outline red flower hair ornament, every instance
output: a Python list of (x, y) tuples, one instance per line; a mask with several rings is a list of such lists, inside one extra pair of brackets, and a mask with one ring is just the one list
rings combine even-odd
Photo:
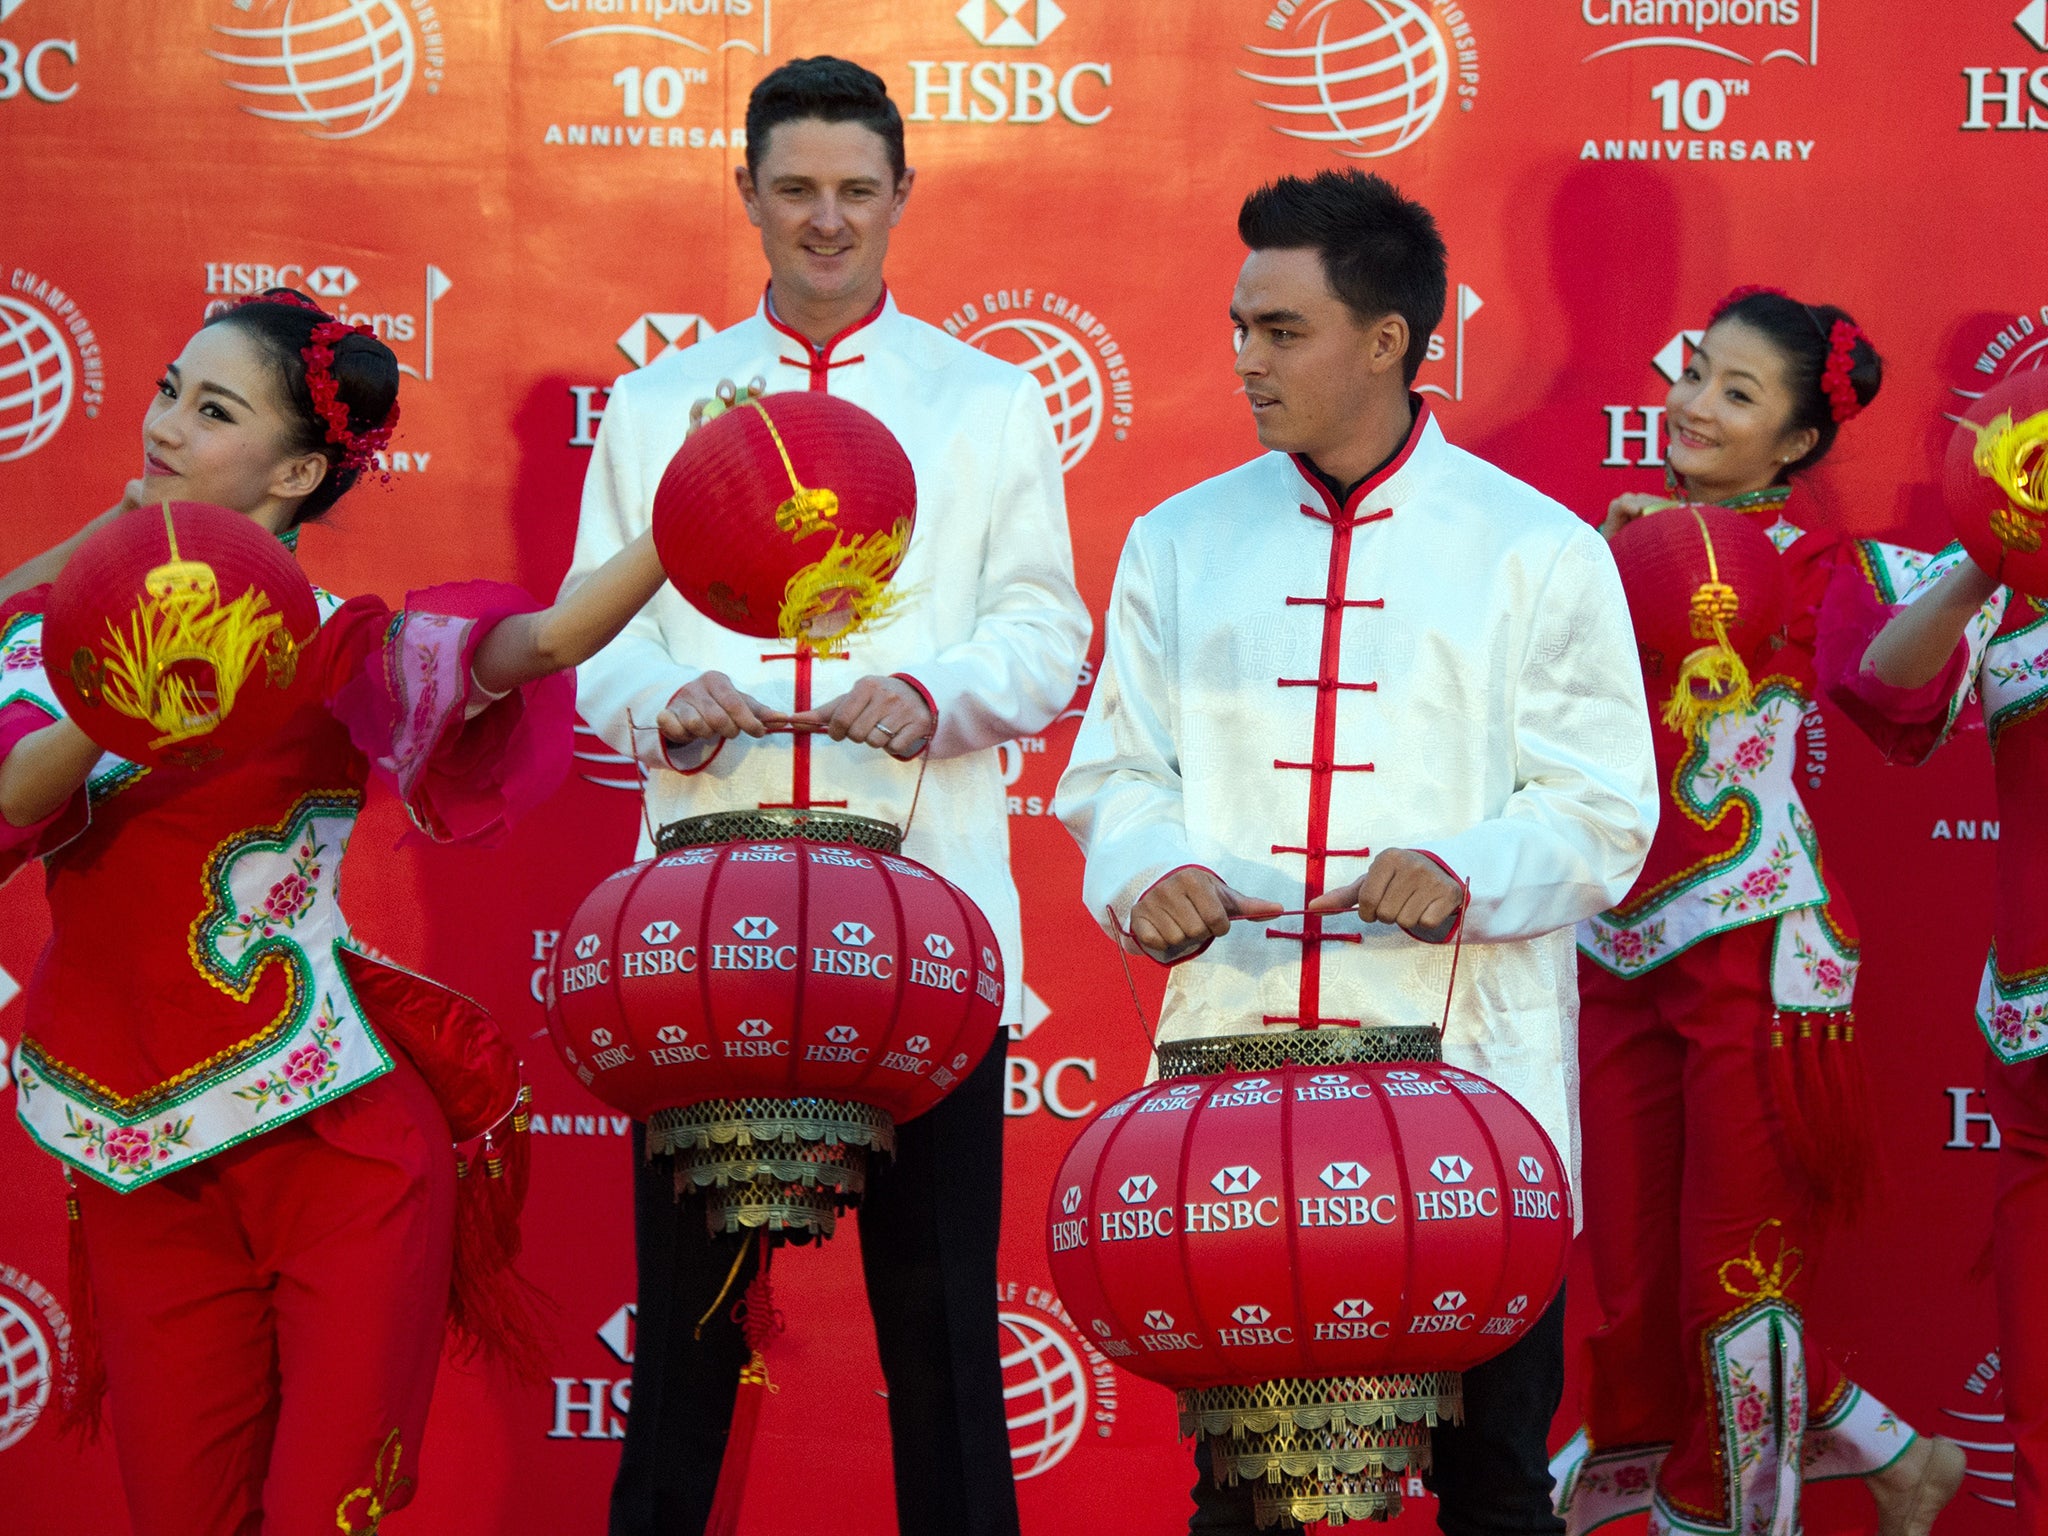
[(308, 388), (316, 413), (325, 426), (325, 441), (343, 449), (337, 468), (364, 473), (375, 469), (375, 456), (386, 449), (401, 413), (395, 402), (382, 424), (356, 432), (350, 428), (348, 407), (339, 397), (338, 383), (333, 373), (334, 345), (348, 335), (376, 336), (368, 325), (346, 323), (328, 316), (318, 305), (287, 289), (244, 298), (243, 303), (274, 303), (300, 308), (322, 316), (301, 353)]

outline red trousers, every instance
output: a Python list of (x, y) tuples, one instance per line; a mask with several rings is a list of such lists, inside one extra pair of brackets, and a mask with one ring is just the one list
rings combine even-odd
[(409, 1496), (442, 1341), (453, 1245), (455, 1167), (446, 1122), (424, 1083), (402, 1057), (391, 1073), (285, 1126), (133, 1192), (119, 1193), (82, 1179), (79, 1197), (117, 1452), (136, 1536), (362, 1536)]
[(2048, 1478), (2048, 1316), (2040, 1301), (2041, 1276), (2048, 1271), (2048, 1058), (2015, 1065), (1992, 1062), (1988, 1069), (1988, 1097), (2001, 1137), (1992, 1235), (1999, 1330), (1999, 1360), (2006, 1424), (2016, 1451), (2015, 1493), (2021, 1532), (2038, 1533), (2048, 1529), (2048, 1502), (2044, 1502), (2044, 1478)]
[(1658, 1528), (1700, 1532), (1797, 1531), (1801, 1479), (1875, 1472), (1910, 1445), (1914, 1434), (1842, 1375), (1815, 1344), (1803, 1313), (1814, 1262), (1809, 1217), (1781, 1158), (1769, 1074), (1769, 953), (1774, 925), (1766, 921), (1706, 940), (1647, 974), (1625, 982), (1582, 960), (1580, 1033), (1585, 1221), (1602, 1321), (1588, 1342), (1590, 1452), (1566, 1505), (1574, 1532), (1650, 1504)]

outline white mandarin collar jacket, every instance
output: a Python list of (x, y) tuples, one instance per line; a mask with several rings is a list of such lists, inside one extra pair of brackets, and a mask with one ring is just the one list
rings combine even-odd
[[(904, 675), (924, 691), (938, 712), (930, 763), (905, 851), (953, 880), (983, 908), (1002, 943), (1007, 975), (1006, 1018), (1021, 1017), (1022, 939), (996, 744), (1044, 729), (1071, 699), (1092, 631), (1075, 586), (1059, 456), (1041, 392), (1028, 374), (901, 313), (887, 295), (870, 317), (818, 347), (774, 317), (765, 300), (753, 317), (615, 381), (598, 431), (566, 591), (649, 526), (655, 488), (686, 430), (691, 403), (711, 396), (719, 380), (765, 380), (769, 394), (818, 387), (865, 407), (893, 431), (913, 464), (918, 498), (915, 534), (895, 586), (909, 595), (886, 624), (849, 642), (846, 656), (816, 661), (811, 701), (825, 702), (867, 674)], [(712, 623), (667, 585), (612, 643), (578, 670), (578, 706), (604, 741), (648, 766), (647, 812), (655, 826), (687, 816), (791, 801), (795, 752), (793, 737), (741, 738), (711, 753), (666, 757), (651, 725), (675, 689), (703, 671), (725, 671), (740, 689), (779, 709), (792, 708), (796, 670), (785, 644), (743, 636)], [(811, 798), (902, 823), (910, 809), (919, 769), (868, 747), (818, 738), (809, 741)]]
[[(1428, 851), (1470, 886), (1444, 1056), (1499, 1083), (1539, 1118), (1577, 1176), (1574, 924), (1624, 896), (1646, 857), (1658, 810), (1652, 741), (1634, 638), (1616, 570), (1600, 536), (1563, 507), (1447, 441), (1421, 401), (1404, 451), (1340, 507), (1297, 460), (1273, 452), (1173, 497), (1133, 525), (1120, 562), (1106, 628), (1106, 657), (1055, 806), (1086, 852), (1085, 898), (1099, 921), (1128, 929), (1132, 905), (1159, 879), (1185, 865), (1205, 866), (1241, 892), (1293, 908), (1364, 873), (1374, 852), (1395, 846)], [(1352, 915), (1243, 924), (1171, 972), (1160, 1032), (1167, 1039), (1350, 1023), (1433, 1024), (1444, 1014), (1454, 946), (1425, 946), (1386, 924), (1367, 929)]]

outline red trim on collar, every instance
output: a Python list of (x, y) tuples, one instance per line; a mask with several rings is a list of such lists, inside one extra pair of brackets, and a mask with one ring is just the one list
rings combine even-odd
[(1305, 455), (1290, 454), (1300, 475), (1315, 491), (1319, 499), (1332, 516), (1352, 514), (1363, 499), (1384, 484), (1404, 467), (1420, 442), (1426, 424), (1432, 416), (1427, 399), (1411, 391), (1409, 399), (1413, 412), (1411, 429), (1400, 451), (1382, 469), (1355, 488), (1342, 506), (1335, 501)]
[(809, 375), (807, 387), (815, 391), (825, 391), (830, 369), (861, 361), (864, 357), (856, 357), (837, 362), (832, 361), (832, 354), (842, 341), (876, 321), (887, 307), (889, 292), (885, 284), (880, 296), (871, 310), (821, 344), (813, 342), (810, 338), (781, 320), (772, 306), (772, 281), (762, 299), (762, 312), (772, 328), (797, 342), (803, 350), (803, 359), (781, 359), (791, 365), (807, 367)]

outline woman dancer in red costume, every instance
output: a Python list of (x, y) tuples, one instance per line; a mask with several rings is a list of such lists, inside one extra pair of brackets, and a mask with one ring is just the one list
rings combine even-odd
[[(395, 1039), (428, 1028), (445, 1037), (474, 1022), (474, 1004), (356, 948), (336, 902), (341, 857), (372, 771), (396, 789), (416, 825), (439, 840), (484, 836), (549, 793), (568, 767), (572, 667), (607, 641), (656, 590), (662, 573), (643, 539), (550, 609), (512, 588), (473, 582), (417, 593), (397, 612), (375, 598), (318, 597), (323, 627), (299, 658), (316, 685), (274, 738), (244, 757), (194, 771), (151, 770), (103, 752), (62, 713), (41, 657), (43, 585), (0, 605), (0, 878), (43, 858), (54, 931), (30, 982), (18, 1078), (20, 1120), (71, 1175), (123, 1479), (137, 1536), (293, 1536), (370, 1531), (410, 1494), (450, 1296), (457, 1174), (447, 1118)], [(285, 539), (331, 506), (372, 463), (396, 417), (397, 362), (366, 328), (341, 325), (296, 291), (275, 290), (209, 321), (166, 369), (143, 422), (144, 478), (128, 497), (149, 517), (164, 500), (218, 503)], [(75, 539), (30, 562), (11, 584), (58, 575)]]
[(1991, 1053), (1986, 1090), (2000, 1133), (1993, 1253), (2005, 1426), (2017, 1453), (2015, 1492), (2020, 1531), (2041, 1532), (2048, 1515), (2048, 1346), (2037, 1287), (2048, 1268), (2048, 820), (2039, 791), (2048, 768), (2048, 603), (2005, 588), (1953, 543), (1930, 560), (1870, 567), (1870, 584), (1845, 573), (1831, 586), (1822, 618), (1818, 658), (1823, 685), (1896, 762), (1919, 764), (1945, 741), (1973, 690), (1978, 695), (1990, 739), (2000, 814), (1992, 942), (1974, 1011)]
[(1850, 913), (1823, 876), (1817, 840), (1794, 783), (1800, 722), (1812, 703), (1814, 619), (1845, 543), (1801, 526), (1794, 479), (1828, 453), (1840, 428), (1876, 396), (1882, 362), (1853, 320), (1834, 306), (1802, 304), (1774, 290), (1740, 289), (1723, 302), (1667, 401), (1669, 499), (1634, 493), (1614, 500), (1603, 533), (1682, 503), (1719, 506), (1755, 518), (1783, 558), (1791, 617), (1771, 656), (1755, 669), (1755, 701), (1685, 735), (1661, 725), (1656, 736), (1665, 803), (1649, 861), (1626, 902), (1581, 926), (1584, 1208), (1603, 1320), (1591, 1338), (1587, 1428), (1556, 1461), (1559, 1507), (1574, 1534), (1648, 1508), (1653, 1531), (1794, 1535), (1800, 1528), (1801, 1480), (1862, 1476), (1877, 1500), (1882, 1536), (1921, 1536), (1961, 1483), (1962, 1452), (1948, 1440), (1922, 1438), (1838, 1371), (1814, 1342), (1804, 1315), (1816, 1232), (1853, 1205), (1856, 1157), (1817, 1132), (1785, 1084), (1795, 1057), (1838, 1086), (1853, 1065), (1850, 1003), (1859, 956)]

